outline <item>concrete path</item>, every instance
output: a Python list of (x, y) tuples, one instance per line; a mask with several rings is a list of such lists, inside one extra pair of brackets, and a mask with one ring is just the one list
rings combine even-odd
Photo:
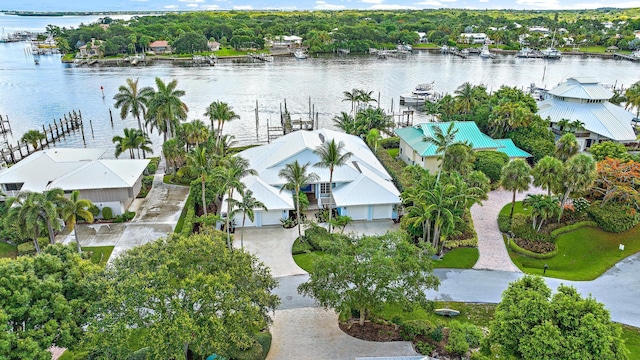
[[(153, 187), (145, 199), (136, 199), (129, 208), (130, 211), (136, 211), (136, 215), (132, 221), (127, 223), (109, 223), (83, 224), (77, 225), (78, 236), (81, 246), (115, 246), (109, 261), (110, 262), (127, 249), (139, 246), (166, 236), (173, 231), (186, 201), (189, 191), (188, 187), (163, 184), (163, 174), (155, 174)], [(56, 241), (66, 244), (75, 241), (74, 234), (70, 233), (65, 235), (59, 235)]]
[(338, 328), (338, 315), (332, 310), (327, 311), (321, 308), (300, 308), (296, 309), (280, 310), (276, 311), (271, 329), (273, 337), (271, 348), (266, 360), (292, 359), (321, 360), (331, 359), (336, 360), (352, 360), (356, 357), (373, 356), (393, 356), (416, 355), (410, 342), (401, 341), (395, 342), (373, 342), (357, 339), (347, 335)]
[[(501, 189), (490, 191), (488, 200), (484, 201), (482, 205), (475, 204), (471, 209), (471, 214), (478, 237), (479, 260), (472, 268), (477, 269), (519, 272), (521, 271), (513, 264), (506, 249), (502, 235), (498, 227), (497, 220), (500, 210), (507, 204), (511, 203), (513, 194), (514, 193)], [(517, 201), (524, 199), (527, 194), (536, 194), (545, 193), (541, 188), (532, 188), (525, 193), (517, 193), (516, 198)]]

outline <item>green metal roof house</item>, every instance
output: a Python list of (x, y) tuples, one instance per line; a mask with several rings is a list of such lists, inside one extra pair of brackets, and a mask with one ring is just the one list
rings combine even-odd
[[(439, 163), (435, 145), (424, 141), (424, 137), (433, 136), (435, 127), (440, 127), (445, 134), (451, 122), (445, 122), (443, 123), (423, 123), (410, 127), (396, 129), (395, 132), (400, 138), (400, 150), (399, 154), (400, 158), (408, 164), (417, 164), (431, 171), (436, 171)], [(471, 121), (465, 122), (454, 122), (454, 129), (458, 130), (454, 139), (455, 142), (465, 142), (471, 145), (472, 149), (476, 151), (482, 150), (499, 151), (506, 153), (511, 159), (531, 157), (531, 155), (516, 146), (511, 139), (493, 139), (480, 131), (475, 122)]]

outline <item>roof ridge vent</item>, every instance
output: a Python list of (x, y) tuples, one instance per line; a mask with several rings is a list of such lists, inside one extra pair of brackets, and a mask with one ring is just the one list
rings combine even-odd
[(362, 171), (359, 166), (357, 162), (358, 161), (352, 161), (352, 162), (355, 167), (359, 172), (360, 173), (362, 173)]
[(325, 142), (325, 138), (323, 134), (321, 133), (318, 134), (318, 135), (320, 139), (320, 140), (323, 144)]

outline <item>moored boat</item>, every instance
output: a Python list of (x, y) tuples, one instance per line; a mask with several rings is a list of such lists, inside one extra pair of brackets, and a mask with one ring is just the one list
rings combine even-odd
[(433, 89), (435, 83), (431, 83), (419, 84), (415, 88), (411, 93), (405, 94), (400, 95), (400, 104), (408, 106), (420, 106), (425, 104), (425, 102), (435, 100), (435, 93)]
[(308, 57), (302, 49), (296, 49), (293, 54), (296, 59), (305, 59)]

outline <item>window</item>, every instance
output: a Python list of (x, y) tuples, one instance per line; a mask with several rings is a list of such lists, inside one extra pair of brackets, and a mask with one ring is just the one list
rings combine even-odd
[(320, 194), (323, 195), (328, 195), (330, 192), (330, 184), (328, 183), (321, 183), (320, 186)]
[(5, 190), (6, 191), (17, 191), (21, 189), (23, 185), (23, 183), (11, 183), (7, 184), (4, 184)]

